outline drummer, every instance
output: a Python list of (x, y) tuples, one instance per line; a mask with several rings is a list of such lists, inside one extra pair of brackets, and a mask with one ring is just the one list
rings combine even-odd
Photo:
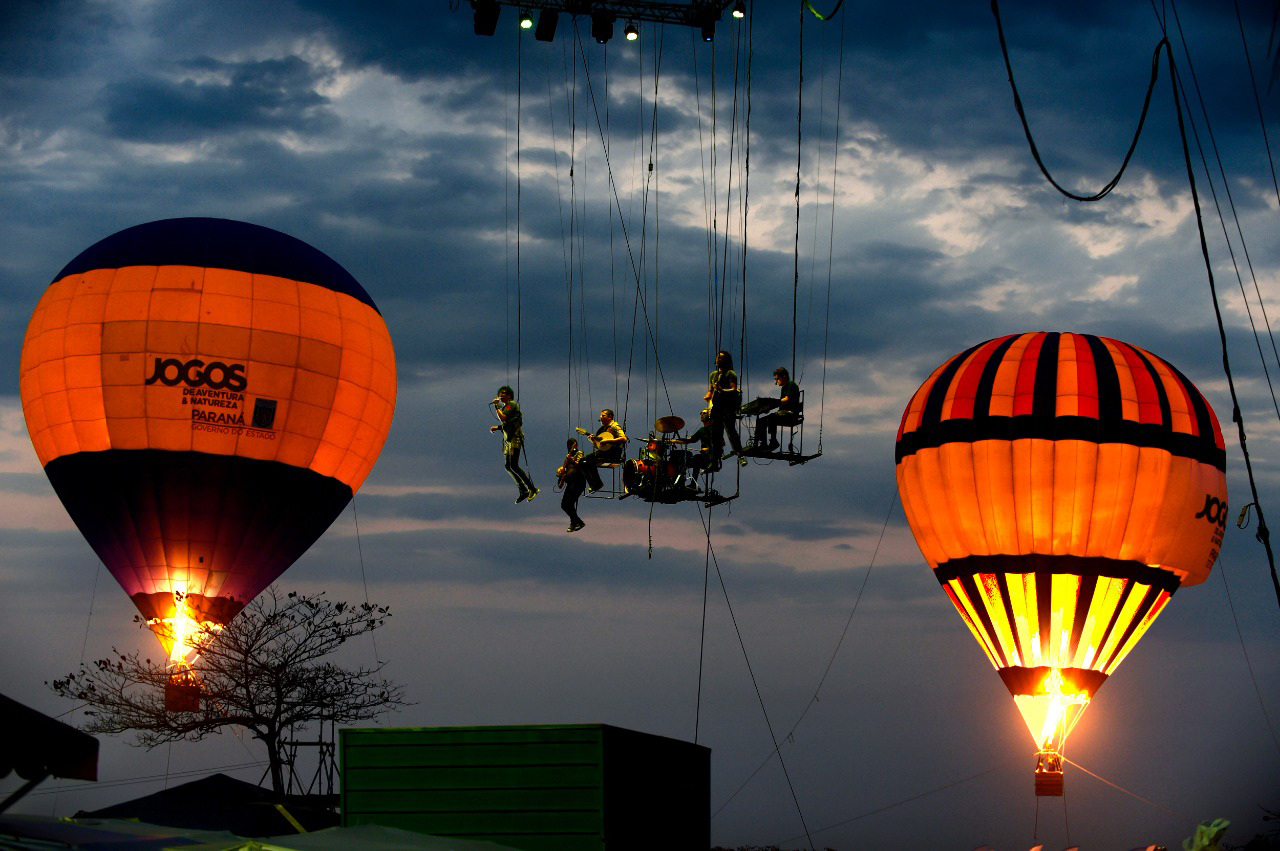
[(718, 469), (720, 459), (715, 444), (716, 436), (714, 432), (711, 411), (704, 408), (700, 413), (701, 426), (687, 438), (672, 438), (667, 441), (673, 444), (689, 444), (697, 441), (701, 444), (700, 451), (691, 458), (688, 464), (686, 486), (692, 489), (697, 490), (697, 471)]

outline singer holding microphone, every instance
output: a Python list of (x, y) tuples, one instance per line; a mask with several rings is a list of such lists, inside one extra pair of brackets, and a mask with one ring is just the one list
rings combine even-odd
[(504, 468), (519, 487), (519, 495), (515, 502), (517, 504), (533, 499), (539, 492), (529, 476), (519, 465), (519, 457), (524, 445), (524, 437), (522, 427), (522, 415), (518, 404), (514, 402), (514, 393), (511, 387), (505, 385), (498, 388), (497, 397), (491, 401), (500, 424), (491, 427), (490, 432), (502, 431), (503, 439)]

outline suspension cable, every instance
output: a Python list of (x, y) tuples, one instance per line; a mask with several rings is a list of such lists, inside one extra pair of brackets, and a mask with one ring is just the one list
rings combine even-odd
[(809, 835), (809, 829), (788, 770), (780, 752), (780, 744), (767, 711), (759, 684), (750, 661), (745, 644), (745, 640), (730, 601), (726, 583), (711, 541), (710, 508), (705, 516), (699, 505), (699, 517), (703, 527), (707, 543), (707, 550), (715, 570), (735, 633), (767, 728), (781, 767), (796, 810), (811, 847), (813, 847), (812, 839)]
[(1150, 103), (1162, 50), (1170, 68), (1170, 82), (1187, 177), (1192, 198), (1202, 257), (1204, 263), (1219, 336), (1223, 367), (1232, 401), (1232, 419), (1237, 425), (1238, 438), (1259, 522), (1256, 537), (1264, 547), (1277, 600), (1280, 606), (1280, 581), (1259, 497), (1250, 455), (1248, 451), (1246, 430), (1232, 371), (1230, 367), (1227, 339), (1204, 227), (1203, 214), (1196, 182), (1181, 100), (1182, 88), (1168, 37), (1162, 37), (1156, 46), (1152, 62), (1152, 77), (1133, 142), (1118, 173), (1100, 192), (1090, 196), (1080, 196), (1065, 190), (1050, 175), (1041, 160), (1023, 110), (1014, 80), (998, 9), (998, 0), (991, 0), (991, 7), (995, 18), (1015, 103), (1032, 153), (1043, 174), (1052, 186), (1066, 196), (1079, 201), (1096, 201), (1108, 194), (1118, 183), (1129, 161), (1142, 130)]
[[(1199, 104), (1201, 114), (1205, 116), (1205, 127), (1221, 178), (1227, 205), (1231, 212), (1245, 262), (1252, 280), (1257, 301), (1276, 361), (1280, 366), (1280, 357), (1255, 271), (1226, 173), (1194, 67), (1175, 3), (1170, 3)], [(1280, 408), (1252, 310), (1232, 243), (1227, 230), (1226, 222), (1195, 122), (1191, 115), (1191, 106), (1184, 88), (1182, 92), (1197, 149), (1200, 153), (1201, 165), (1207, 177), (1210, 192), (1237, 281), (1258, 352), (1259, 358), (1278, 419), (1280, 419)]]
[(1227, 379), (1233, 406), (1232, 419), (1237, 424), (1238, 438), (1258, 518), (1258, 530), (1255, 537), (1262, 543), (1266, 553), (1278, 605), (1280, 605), (1280, 583), (1258, 492), (1250, 455), (1248, 451), (1244, 419), (1230, 366), (1226, 334), (1207, 244), (1202, 213), (1179, 94), (1179, 86), (1177, 70), (1167, 39), (1162, 39), (1171, 71), (1170, 77), (1185, 165), (1193, 202), (1202, 256), (1204, 262), (1218, 329), (1224, 370)]

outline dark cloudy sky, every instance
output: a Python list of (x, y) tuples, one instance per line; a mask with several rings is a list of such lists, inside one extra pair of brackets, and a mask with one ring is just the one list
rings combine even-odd
[[(1207, 583), (1180, 594), (1099, 695), (1070, 741), (1065, 801), (1032, 796), (1032, 745), (1011, 700), (925, 566), (895, 499), (893, 437), (908, 397), (947, 356), (1002, 333), (1053, 329), (1114, 336), (1167, 358), (1199, 385), (1227, 429), (1231, 505), (1249, 502), (1165, 61), (1139, 145), (1118, 188), (1097, 204), (1065, 200), (1039, 174), (1017, 117), (987, 2), (849, 3), (827, 24), (782, 0), (756, 3), (747, 25), (722, 23), (711, 46), (686, 29), (643, 26), (640, 42), (597, 45), (565, 18), (552, 45), (518, 35), (508, 7), (493, 38), (475, 37), (466, 2), (11, 0), (0, 11), (0, 378), (0, 689), (51, 715), (68, 711), (42, 684), (101, 654), (154, 644), (131, 624), (132, 608), (62, 511), (31, 450), (18, 398), (18, 353), (30, 314), (46, 285), (80, 250), (127, 226), (174, 216), (219, 216), (271, 226), (316, 245), (350, 270), (380, 306), (396, 346), (400, 384), (396, 421), (380, 463), (348, 513), (280, 580), (282, 588), (390, 603), (395, 616), (375, 646), (416, 704), (384, 723), (420, 726), (600, 722), (698, 742), (712, 748), (712, 841), (819, 848), (1127, 847), (1180, 843), (1199, 820), (1227, 817), (1238, 845), (1263, 828), (1261, 805), (1280, 809), (1280, 616), (1255, 528), (1228, 530), (1223, 559)], [(1262, 367), (1280, 375), (1266, 323), (1280, 289), (1279, 197), (1262, 127), (1278, 139), (1271, 2), (1007, 3), (1003, 11), (1017, 81), (1043, 160), (1062, 185), (1089, 194), (1112, 178), (1132, 138), (1165, 24), (1191, 106), (1189, 131), (1211, 257), (1263, 509), (1278, 517), (1279, 413)], [(741, 498), (717, 510), (584, 499), (585, 530), (570, 537), (550, 487), (566, 433), (617, 407), (635, 436), (668, 412), (694, 422), (716, 344), (740, 353), (749, 396), (770, 393), (772, 367), (791, 361), (794, 325), (797, 372), (808, 395), (805, 447), (824, 453), (805, 467), (754, 463), (741, 472)], [(22, 807), (59, 816), (149, 793), (197, 772), (261, 761), (258, 745), (231, 737), (147, 753), (105, 741), (98, 787), (48, 783)], [(500, 383), (519, 384), (539, 500), (515, 507), (486, 404)], [(771, 754), (771, 724), (794, 791)], [(228, 771), (256, 782), (262, 769)]]

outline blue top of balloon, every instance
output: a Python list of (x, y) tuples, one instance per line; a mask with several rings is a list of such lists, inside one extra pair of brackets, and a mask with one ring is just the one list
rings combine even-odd
[(264, 226), (220, 218), (188, 217), (161, 220), (130, 227), (105, 238), (82, 252), (55, 276), (54, 282), (68, 276), (94, 270), (138, 266), (181, 265), (208, 268), (217, 268), (274, 276), (325, 287), (356, 299), (378, 310), (370, 296), (354, 277), (328, 255), (297, 238)]

